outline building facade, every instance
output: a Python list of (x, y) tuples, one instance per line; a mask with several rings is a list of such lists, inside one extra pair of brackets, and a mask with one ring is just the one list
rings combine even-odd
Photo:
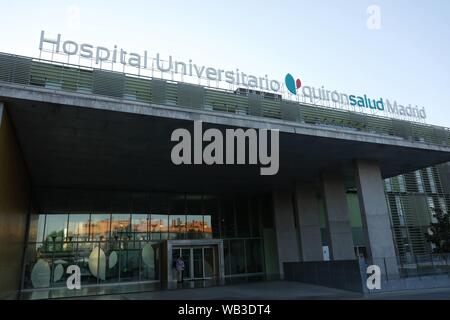
[[(1, 292), (4, 297), (14, 297), (19, 292), (26, 297), (41, 293), (48, 297), (69, 295), (73, 292), (66, 288), (68, 266), (77, 265), (81, 271), (81, 287), (86, 288), (118, 288), (125, 284), (147, 284), (155, 290), (168, 286), (175, 280), (173, 261), (180, 255), (186, 261), (185, 279), (220, 284), (240, 279), (285, 279), (285, 263), (295, 262), (353, 261), (363, 257), (382, 267), (383, 275), (400, 278), (408, 261), (424, 259), (432, 254), (434, 248), (424, 238), (437, 208), (446, 213), (450, 205), (450, 136), (449, 129), (284, 100), (279, 96), (245, 90), (229, 91), (160, 79), (142, 77), (0, 53), (0, 200), (0, 229)], [(280, 130), (280, 169), (278, 175), (263, 177), (253, 165), (177, 167), (170, 162), (171, 132), (178, 127), (191, 129), (194, 119), (222, 131), (228, 128), (270, 128)]]

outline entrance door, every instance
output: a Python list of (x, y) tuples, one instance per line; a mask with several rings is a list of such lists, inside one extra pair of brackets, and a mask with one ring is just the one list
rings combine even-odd
[(218, 275), (217, 256), (217, 248), (213, 246), (204, 246), (200, 247), (196, 246), (197, 247), (174, 247), (172, 250), (172, 261), (176, 261), (177, 257), (181, 256), (185, 264), (184, 277), (185, 280), (192, 280), (211, 279)]

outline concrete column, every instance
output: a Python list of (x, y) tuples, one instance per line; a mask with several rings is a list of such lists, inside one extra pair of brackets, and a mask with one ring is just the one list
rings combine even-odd
[(325, 200), (326, 210), (326, 218), (330, 243), (331, 260), (351, 260), (355, 259), (352, 231), (349, 219), (348, 208), (344, 180), (339, 171), (329, 171), (322, 174), (322, 187)]
[(297, 218), (299, 226), (301, 253), (301, 261), (322, 261), (323, 259), (320, 220), (319, 216), (320, 212), (319, 203), (317, 197), (317, 192), (314, 184), (301, 182), (296, 184), (295, 196), (297, 208)]
[(276, 233), (278, 254), (280, 275), (283, 279), (283, 262), (299, 262), (299, 254), (298, 239), (295, 227), (293, 202), (292, 199), (292, 194), (289, 192), (274, 191), (273, 195), (274, 217)]
[(375, 162), (358, 160), (356, 163), (356, 182), (361, 212), (363, 228), (366, 239), (367, 249), (369, 256), (372, 260), (372, 263), (378, 265), (383, 270), (387, 269), (387, 274), (393, 276), (398, 274), (398, 269), (397, 260), (390, 220), (388, 207), (379, 165)]
[(23, 254), (30, 198), (30, 182), (27, 169), (9, 116), (3, 104), (0, 101), (0, 299), (4, 299), (15, 298), (21, 283), (22, 258)]

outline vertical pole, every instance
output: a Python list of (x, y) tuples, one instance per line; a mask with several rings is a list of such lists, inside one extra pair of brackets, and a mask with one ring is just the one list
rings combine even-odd
[(387, 271), (386, 258), (384, 257), (383, 259), (385, 272), (386, 276), (386, 282), (390, 281), (389, 280), (388, 272)]
[(101, 241), (100, 243), (101, 239), (100, 241), (101, 238), (100, 237), (98, 244), (98, 248), (97, 252), (98, 256), (97, 261), (97, 284), (99, 283), (100, 277), (100, 272), (99, 274), (100, 266), (100, 247)]

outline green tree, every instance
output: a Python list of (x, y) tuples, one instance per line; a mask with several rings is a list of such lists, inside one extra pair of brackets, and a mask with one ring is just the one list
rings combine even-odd
[(444, 213), (441, 209), (433, 209), (437, 222), (431, 223), (428, 229), (428, 233), (425, 234), (427, 241), (432, 243), (436, 246), (435, 251), (437, 253), (450, 253), (450, 222), (448, 214)]

